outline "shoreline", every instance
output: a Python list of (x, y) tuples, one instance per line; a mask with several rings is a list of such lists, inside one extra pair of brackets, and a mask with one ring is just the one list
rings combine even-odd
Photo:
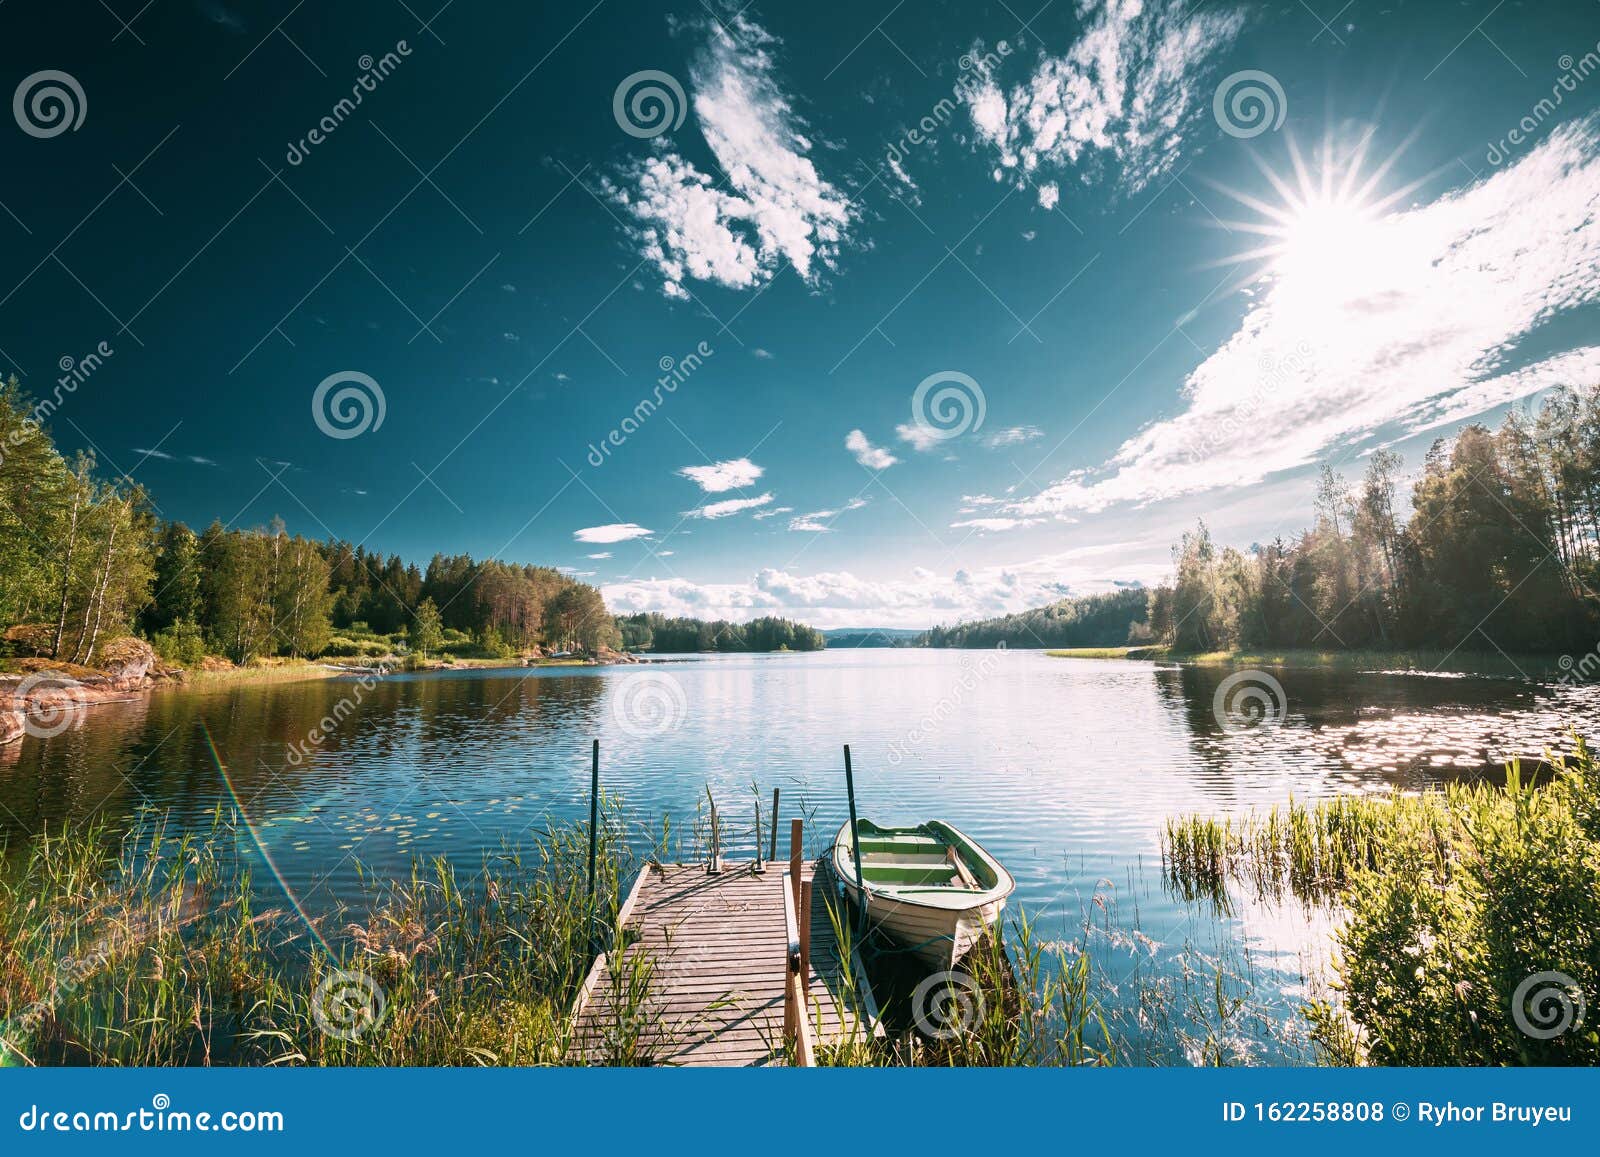
[(29, 735), (29, 720), (52, 718), (57, 712), (83, 710), (106, 703), (127, 702), (149, 694), (166, 691), (194, 692), (384, 674), (422, 674), (453, 670), (474, 670), (596, 667), (651, 662), (617, 652), (618, 657), (499, 659), (469, 659), (435, 663), (409, 671), (399, 664), (389, 669), (374, 665), (343, 664), (321, 660), (288, 660), (269, 664), (221, 668), (164, 668), (147, 661), (134, 668), (110, 670), (30, 659), (19, 670), (0, 663), (0, 747), (9, 747)]
[(1235, 666), (1333, 670), (1372, 673), (1400, 672), (1427, 675), (1470, 675), (1552, 681), (1570, 674), (1570, 657), (1552, 654), (1506, 656), (1498, 652), (1426, 650), (1368, 650), (1330, 651), (1291, 648), (1193, 652), (1182, 652), (1165, 645), (1140, 645), (1119, 647), (1047, 649), (1046, 657), (1072, 659), (1162, 661), (1188, 666), (1215, 667)]

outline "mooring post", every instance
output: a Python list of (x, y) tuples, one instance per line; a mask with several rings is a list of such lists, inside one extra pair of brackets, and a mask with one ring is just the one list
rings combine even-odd
[(761, 875), (766, 870), (762, 858), (762, 817), (759, 792), (755, 797), (755, 829), (754, 850), (755, 854), (753, 872)]
[(598, 823), (599, 760), (599, 742), (597, 738), (593, 741), (592, 756), (591, 801), (587, 878), (587, 891), (588, 901), (591, 907), (595, 899)]
[(776, 862), (777, 837), (778, 829), (780, 788), (774, 788), (771, 816), (771, 824), (770, 847), (768, 855), (768, 862)]
[(795, 906), (798, 914), (800, 896), (800, 890), (803, 868), (803, 820), (794, 818), (791, 822), (790, 880)]
[(800, 904), (797, 914), (798, 929), (800, 946), (800, 963), (801, 993), (805, 994), (809, 992), (811, 927), (812, 881), (802, 881), (800, 889)]

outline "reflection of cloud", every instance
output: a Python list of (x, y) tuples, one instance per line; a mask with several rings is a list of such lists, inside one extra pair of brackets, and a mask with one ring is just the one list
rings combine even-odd
[(1005, 513), (1026, 516), (1152, 501), (1234, 485), (1252, 485), (1275, 472), (1311, 464), (1335, 448), (1355, 446), (1377, 433), (1407, 435), (1463, 419), (1561, 382), (1582, 383), (1600, 379), (1600, 346), (1566, 336), (1575, 331), (1552, 324), (1600, 300), (1600, 165), (1599, 116), (1563, 125), (1515, 166), (1423, 206), (1363, 220), (1351, 213), (1329, 231), (1290, 226), (1281, 256), (1237, 332), (1190, 374), (1183, 390), (1184, 409), (1130, 437), (1101, 469), (1070, 474), (1031, 498), (1006, 504)]
[(1244, 25), (1240, 12), (1208, 11), (1173, 0), (1109, 0), (1101, 5), (1088, 4), (1084, 31), (1063, 56), (1040, 55), (1030, 76), (1007, 90), (991, 78), (976, 92), (969, 106), (976, 139), (997, 154), (996, 180), (1037, 184), (1040, 205), (1053, 210), (1059, 197), (1059, 186), (1041, 176), (1079, 167), (1088, 171), (1111, 170), (1129, 191), (1136, 192), (1173, 168), (1191, 120), (1211, 96), (1196, 85), (1208, 57), (1229, 47)]
[(819, 174), (809, 155), (813, 145), (776, 79), (771, 49), (776, 39), (745, 17), (735, 15), (730, 21), (709, 22), (709, 42), (690, 64), (695, 120), (727, 186), (676, 151), (663, 150), (631, 165), (605, 190), (639, 222), (631, 234), (642, 255), (659, 269), (667, 296), (687, 298), (687, 280), (709, 281), (732, 288), (750, 288), (768, 282), (786, 262), (803, 281), (814, 282), (824, 268), (832, 268), (854, 211), (844, 194)]

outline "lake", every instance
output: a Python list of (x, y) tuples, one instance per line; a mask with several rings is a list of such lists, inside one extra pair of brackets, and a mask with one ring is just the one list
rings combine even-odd
[(1600, 714), (1600, 688), (1473, 677), (1276, 669), (1263, 675), (1145, 662), (1052, 659), (1037, 651), (860, 650), (762, 656), (692, 656), (641, 666), (464, 671), (197, 690), (176, 687), (83, 713), (65, 733), (0, 750), (0, 829), (12, 846), (64, 821), (102, 815), (123, 823), (147, 806), (170, 810), (179, 824), (204, 828), (217, 805), (238, 809), (255, 839), (240, 841), (263, 891), (282, 890), (313, 914), (358, 896), (357, 870), (403, 875), (416, 857), (446, 856), (470, 873), (485, 855), (554, 817), (587, 816), (590, 740), (601, 740), (603, 787), (622, 797), (636, 843), (647, 847), (670, 816), (672, 848), (694, 854), (694, 826), (709, 787), (724, 818), (728, 854), (750, 854), (757, 796), (765, 812), (781, 787), (783, 822), (803, 814), (815, 855), (846, 816), (841, 744), (852, 744), (861, 815), (892, 824), (944, 817), (987, 845), (1018, 878), (1012, 909), (1026, 909), (1042, 937), (1092, 954), (1114, 1024), (1133, 1043), (1132, 1060), (1183, 1060), (1215, 1014), (1212, 981), (1219, 967), (1242, 1005), (1220, 1030), (1239, 1060), (1291, 1062), (1303, 1056), (1292, 1003), (1317, 987), (1327, 948), (1327, 915), (1256, 904), (1226, 915), (1167, 894), (1161, 869), (1160, 831), (1170, 815), (1231, 812), (1342, 792), (1383, 792), (1476, 775), (1505, 754), (1536, 754), (1580, 723), (1592, 734)]

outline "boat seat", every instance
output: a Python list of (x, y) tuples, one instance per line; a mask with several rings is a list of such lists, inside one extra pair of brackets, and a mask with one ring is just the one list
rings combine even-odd
[(936, 854), (943, 855), (945, 845), (936, 839), (926, 836), (903, 835), (883, 838), (863, 837), (860, 842), (860, 849), (863, 854), (875, 852), (894, 852)]
[(916, 885), (948, 885), (955, 879), (954, 867), (947, 863), (923, 866), (896, 864), (876, 864), (863, 862), (863, 873), (868, 883)]

